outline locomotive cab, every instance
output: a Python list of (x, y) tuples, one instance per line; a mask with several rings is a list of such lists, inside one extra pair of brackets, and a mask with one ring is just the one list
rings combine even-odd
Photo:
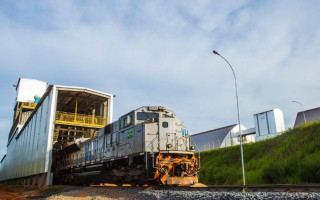
[(137, 120), (145, 120), (143, 124), (145, 149), (144, 149), (147, 159), (149, 154), (152, 160), (153, 161), (147, 162), (147, 166), (149, 178), (153, 177), (156, 180), (161, 184), (178, 185), (190, 185), (198, 182), (198, 177), (197, 173), (198, 169), (198, 162), (194, 155), (193, 147), (190, 144), (190, 138), (188, 134), (188, 129), (184, 126), (182, 121), (176, 118), (175, 114), (171, 111), (163, 107), (159, 107), (151, 106), (153, 107), (144, 108), (136, 112)]

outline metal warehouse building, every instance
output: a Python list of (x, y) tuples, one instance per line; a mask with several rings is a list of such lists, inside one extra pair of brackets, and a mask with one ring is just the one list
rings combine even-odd
[[(242, 140), (244, 143), (248, 143), (266, 139), (274, 137), (280, 134), (285, 131), (285, 127), (284, 122), (283, 113), (279, 108), (273, 109), (258, 113), (253, 115), (255, 127), (247, 129), (241, 124), (242, 136)], [(197, 147), (195, 151), (200, 151), (231, 146), (240, 144), (240, 139), (239, 126), (236, 124), (227, 126), (195, 134), (191, 135), (192, 139), (192, 143)]]
[[(236, 124), (232, 124), (234, 125), (227, 126), (220, 128), (207, 131), (191, 135), (192, 139), (192, 144), (196, 146), (196, 151), (202, 151), (212, 149), (225, 147), (240, 144), (239, 135), (240, 137), (239, 130), (239, 126)], [(250, 135), (245, 135), (244, 133), (245, 127), (241, 125), (241, 129), (243, 130), (243, 135), (242, 135), (244, 143), (245, 142), (254, 142), (254, 136)]]
[(9, 133), (6, 155), (1, 159), (0, 172), (0, 181), (15, 180), (21, 181), (26, 184), (39, 185), (48, 185), (52, 184), (52, 172), (54, 165), (53, 154), (78, 138), (87, 138), (94, 137), (99, 129), (112, 121), (113, 95), (86, 88), (54, 85), (47, 86), (47, 83), (32, 79), (26, 79), (20, 78), (16, 87), (17, 93), (16, 101), (14, 109), (13, 125)]
[(304, 120), (304, 114), (305, 116), (306, 122), (320, 121), (320, 107), (317, 108), (315, 108), (303, 111), (297, 113), (296, 119), (294, 125), (294, 127), (298, 127), (303, 124), (305, 123)]

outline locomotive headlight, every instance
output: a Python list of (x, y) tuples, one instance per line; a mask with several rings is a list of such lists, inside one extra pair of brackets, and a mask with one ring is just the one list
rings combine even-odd
[(167, 144), (167, 148), (171, 148), (172, 146), (172, 144)]
[(157, 106), (149, 106), (148, 108), (150, 109), (148, 110), (155, 111), (159, 110), (159, 107)]
[(191, 150), (194, 150), (195, 148), (194, 144), (193, 146), (192, 144), (190, 147)]

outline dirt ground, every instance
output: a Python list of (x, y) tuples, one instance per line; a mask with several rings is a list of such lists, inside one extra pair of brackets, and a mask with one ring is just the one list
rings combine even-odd
[(70, 186), (52, 186), (46, 189), (42, 188), (33, 187), (21, 187), (6, 185), (0, 185), (0, 200), (23, 199), (37, 199), (60, 200), (76, 199), (87, 200), (92, 199), (101, 200), (108, 199), (106, 200), (121, 199), (141, 199), (137, 193), (142, 190), (146, 190), (146, 187), (131, 188), (127, 186), (121, 187), (117, 187), (114, 185), (92, 186), (88, 187)]
[(1, 200), (18, 199), (26, 199), (24, 198), (20, 195), (15, 192), (14, 192), (11, 190), (4, 188), (0, 187), (0, 198)]
[(45, 189), (35, 188), (31, 188), (19, 187), (8, 185), (0, 185), (0, 200), (4, 200), (19, 199), (23, 199), (39, 197), (43, 191)]

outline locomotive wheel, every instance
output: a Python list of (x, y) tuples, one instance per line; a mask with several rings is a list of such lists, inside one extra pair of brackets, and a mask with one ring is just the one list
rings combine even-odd
[(130, 183), (131, 187), (135, 187), (139, 184), (136, 182), (132, 182)]
[(121, 181), (119, 181), (115, 184), (120, 187), (123, 185), (123, 182)]

